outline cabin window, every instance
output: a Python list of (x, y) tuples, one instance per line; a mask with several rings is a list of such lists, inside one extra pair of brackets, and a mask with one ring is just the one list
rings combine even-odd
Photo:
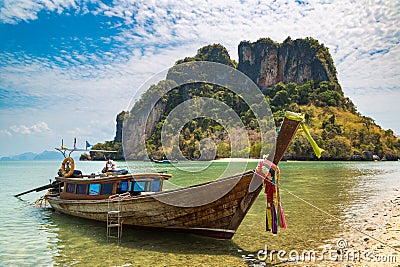
[(67, 193), (75, 193), (75, 184), (69, 183), (67, 183), (66, 190)]
[(99, 194), (100, 184), (90, 184), (89, 187), (89, 195), (97, 195)]
[(117, 192), (115, 193), (120, 194), (127, 192), (128, 190), (128, 181), (120, 181), (122, 182), (118, 182), (117, 185)]
[(76, 193), (79, 194), (86, 194), (87, 184), (77, 184)]
[(104, 183), (106, 184), (102, 184), (101, 190), (101, 194), (103, 195), (112, 194), (114, 183)]
[(132, 186), (131, 191), (138, 192), (142, 192), (146, 191), (146, 187), (147, 185), (146, 181), (134, 181)]
[(152, 185), (151, 190), (152, 192), (156, 192), (160, 191), (160, 179), (155, 179), (152, 181)]

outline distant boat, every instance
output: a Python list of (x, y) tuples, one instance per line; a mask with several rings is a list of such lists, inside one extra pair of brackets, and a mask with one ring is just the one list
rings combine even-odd
[(152, 162), (162, 164), (167, 164), (178, 163), (178, 160), (173, 160), (165, 159), (159, 160), (153, 159)]
[[(36, 188), (40, 190), (50, 188), (45, 197), (55, 211), (75, 216), (98, 221), (107, 222), (107, 226), (118, 226), (122, 225), (138, 228), (191, 233), (215, 238), (228, 239), (232, 238), (250, 208), (262, 189), (262, 181), (255, 175), (255, 171), (249, 171), (226, 178), (174, 190), (162, 191), (164, 181), (170, 179), (172, 175), (157, 173), (131, 174), (119, 175), (115, 173), (109, 173), (98, 175), (75, 175), (73, 170), (74, 164), (71, 157), (66, 157), (63, 162), (62, 173), (52, 184)], [(285, 118), (276, 141), (274, 157), (270, 159), (274, 164), (278, 164), (296, 132), (300, 121)], [(116, 223), (109, 223), (113, 220), (117, 220)], [(68, 161), (70, 167), (66, 166)], [(253, 182), (256, 186), (252, 188)]]

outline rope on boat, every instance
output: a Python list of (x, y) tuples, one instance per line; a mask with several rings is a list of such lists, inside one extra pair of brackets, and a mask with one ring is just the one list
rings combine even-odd
[(40, 208), (48, 206), (49, 203), (48, 202), (45, 195), (44, 195), (42, 196), (41, 196), (33, 203), (35, 207)]

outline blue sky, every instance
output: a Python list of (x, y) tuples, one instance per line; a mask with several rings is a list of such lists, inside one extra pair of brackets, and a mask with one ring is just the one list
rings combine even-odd
[(173, 65), (176, 60), (195, 54), (198, 48), (208, 44), (220, 43), (227, 48), (232, 58), (237, 59), (237, 46), (241, 40), (255, 41), (262, 37), (268, 37), (280, 43), (289, 36), (293, 39), (297, 38), (314, 37), (329, 48), (338, 71), (338, 77), (346, 96), (350, 97), (363, 115), (370, 116), (385, 129), (391, 128), (400, 135), (400, 63), (400, 3), (396, 0), (379, 1), (369, 0), (331, 0), (222, 1), (104, 1), (44, 0), (40, 1), (16, 0), (0, 0), (0, 156), (7, 156), (29, 151), (38, 152), (58, 146), (62, 137), (68, 145), (72, 145), (73, 137), (78, 137), (78, 144), (83, 146), (86, 139), (93, 143), (114, 139), (116, 114), (126, 109), (141, 84), (153, 75)]

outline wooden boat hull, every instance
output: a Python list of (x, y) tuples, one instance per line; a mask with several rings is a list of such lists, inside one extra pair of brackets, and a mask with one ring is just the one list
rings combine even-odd
[[(261, 183), (254, 191), (250, 192), (249, 187), (254, 175), (253, 170), (245, 173), (227, 178), (207, 183), (185, 188), (145, 195), (133, 196), (120, 200), (120, 208), (123, 225), (139, 228), (158, 229), (166, 231), (186, 232), (218, 238), (229, 239), (233, 236), (247, 212), (257, 197), (262, 188)], [(83, 218), (106, 222), (109, 209), (108, 199), (98, 200), (68, 200), (57, 197), (48, 197), (49, 202), (53, 209), (59, 212)], [(216, 200), (211, 200), (206, 203), (201, 203), (200, 198), (220, 193), (225, 191), (224, 195), (216, 196)], [(111, 200), (112, 204), (116, 204), (117, 200)]]

